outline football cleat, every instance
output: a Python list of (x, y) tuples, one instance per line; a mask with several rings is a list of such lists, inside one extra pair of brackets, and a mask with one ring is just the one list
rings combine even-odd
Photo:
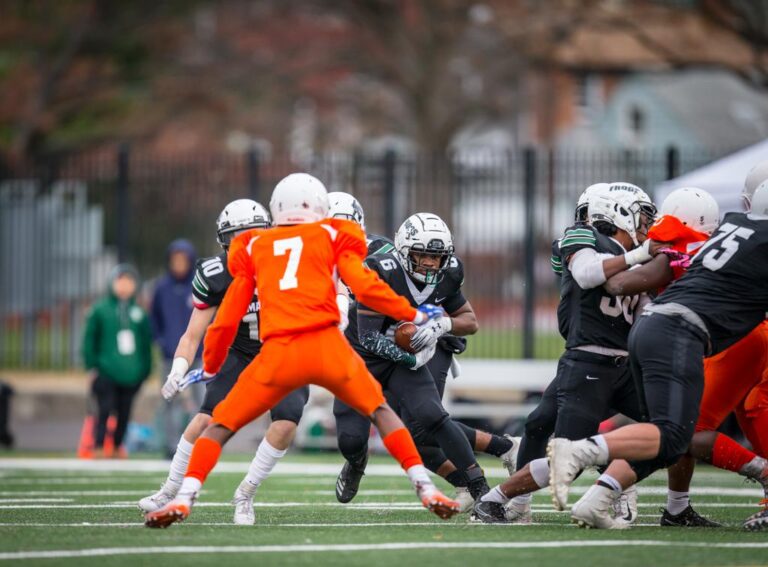
[(513, 443), (512, 449), (500, 456), (502, 463), (507, 470), (510, 476), (516, 472), (517, 468), (517, 458), (522, 437), (513, 437), (505, 433), (504, 437)]
[(361, 480), (365, 472), (365, 468), (367, 464), (367, 454), (360, 465), (354, 465), (348, 461), (346, 461), (337, 479), (336, 488), (336, 496), (338, 501), (342, 503), (349, 503), (357, 494)]
[(511, 523), (526, 524), (532, 523), (531, 501), (523, 503), (516, 503), (513, 497), (504, 507), (506, 520)]
[(614, 517), (630, 523), (636, 522), (638, 516), (637, 501), (637, 489), (635, 485), (632, 485), (622, 492), (619, 498), (614, 500), (613, 513)]
[(505, 509), (503, 505), (497, 502), (479, 500), (474, 506), (471, 521), (476, 522), (480, 522), (490, 524), (509, 523), (505, 514)]
[(143, 498), (138, 502), (138, 506), (142, 513), (146, 514), (147, 513), (157, 511), (169, 503), (175, 498), (176, 494), (165, 491), (165, 485), (162, 485), (160, 490), (155, 493)]
[(751, 531), (760, 531), (768, 529), (768, 507), (763, 510), (748, 517), (743, 524), (744, 529)]
[(157, 511), (151, 512), (145, 515), (145, 526), (151, 528), (166, 528), (174, 523), (184, 521), (189, 515), (191, 511), (191, 502), (184, 500), (173, 500), (165, 506)]
[(576, 502), (572, 508), (571, 517), (573, 522), (584, 528), (611, 529), (627, 529), (631, 524), (621, 518), (613, 517), (615, 501), (619, 499), (610, 488), (595, 484), (590, 487), (580, 500)]
[(467, 487), (456, 487), (454, 499), (460, 506), (460, 513), (465, 513), (471, 511), (475, 505), (475, 501), (472, 497)]
[(233, 498), (234, 510), (234, 514), (233, 521), (235, 525), (255, 525), (255, 515), (253, 503), (253, 497), (249, 496), (238, 489), (235, 493)]
[(442, 519), (446, 520), (459, 513), (460, 507), (458, 503), (444, 495), (432, 485), (427, 489), (418, 489), (417, 493), (422, 502), (423, 506)]
[(561, 438), (556, 438), (549, 441), (547, 448), (547, 454), (550, 465), (550, 490), (555, 509), (561, 511), (566, 509), (570, 485), (582, 469), (598, 463), (599, 449), (596, 444), (587, 439), (576, 441), (571, 441)]
[(670, 514), (666, 508), (659, 509), (662, 513), (660, 524), (663, 527), (695, 527), (710, 528), (723, 527), (719, 523), (712, 521), (702, 516), (691, 507), (689, 504), (686, 509), (675, 515)]

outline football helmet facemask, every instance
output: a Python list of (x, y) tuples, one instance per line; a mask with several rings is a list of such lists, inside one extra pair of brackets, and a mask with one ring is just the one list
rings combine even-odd
[(257, 228), (267, 228), (271, 226), (271, 221), (270, 216), (266, 209), (259, 203), (250, 199), (239, 199), (229, 203), (221, 212), (216, 222), (217, 228), (217, 240), (223, 249), (227, 249), (232, 239), (239, 233), (246, 230)]
[(622, 182), (610, 183), (608, 191), (590, 200), (588, 217), (590, 224), (603, 222), (628, 233), (636, 247), (640, 244), (638, 236), (647, 234), (649, 228), (656, 218), (657, 209), (645, 192), (637, 186)]
[[(417, 213), (407, 218), (405, 222), (399, 227), (395, 235), (394, 243), (398, 258), (401, 264), (410, 277), (417, 281), (428, 284), (438, 284), (449, 265), (454, 253), (454, 249), (451, 232), (445, 222), (435, 214), (429, 213)], [(424, 267), (421, 255), (433, 256), (439, 259), (437, 267)]]

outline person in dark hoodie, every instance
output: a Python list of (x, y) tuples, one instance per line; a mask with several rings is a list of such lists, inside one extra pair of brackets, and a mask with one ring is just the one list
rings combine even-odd
[(108, 420), (111, 414), (115, 414), (117, 422), (114, 434), (114, 447), (117, 455), (122, 455), (121, 445), (129, 422), (133, 401), (143, 382), (150, 374), (152, 361), (152, 338), (149, 318), (146, 312), (134, 302), (140, 282), (137, 270), (128, 264), (120, 264), (111, 271), (109, 290), (105, 297), (93, 305), (86, 321), (82, 349), (85, 368), (93, 374), (92, 393), (96, 399), (98, 408), (94, 439), (94, 457), (105, 457), (103, 449)]
[[(192, 243), (185, 239), (176, 239), (169, 244), (167, 251), (167, 273), (157, 280), (151, 307), (151, 318), (154, 338), (160, 348), (164, 364), (164, 375), (168, 375), (171, 369), (176, 347), (185, 330), (193, 309), (192, 296), (192, 280), (195, 272), (196, 252)], [(168, 457), (173, 455), (176, 443), (186, 425), (187, 418), (198, 407), (202, 400), (203, 390), (199, 387), (189, 388), (189, 397), (177, 397), (174, 401), (160, 409), (163, 426), (165, 452)], [(198, 350), (197, 359), (201, 355)]]

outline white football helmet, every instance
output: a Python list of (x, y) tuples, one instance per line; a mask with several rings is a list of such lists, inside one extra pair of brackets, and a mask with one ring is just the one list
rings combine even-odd
[(216, 222), (217, 228), (217, 242), (226, 250), (236, 233), (246, 230), (256, 228), (268, 228), (271, 224), (270, 216), (266, 209), (256, 201), (249, 199), (239, 199), (229, 203), (221, 212)]
[[(656, 217), (657, 210), (648, 196), (643, 190), (632, 184), (621, 182), (610, 183), (608, 190), (590, 199), (588, 217), (589, 223), (604, 222), (627, 232), (636, 246), (640, 244), (638, 236), (643, 226), (650, 226)], [(645, 216), (645, 224), (641, 218)]]
[(274, 225), (289, 225), (310, 223), (319, 221), (327, 217), (329, 207), (327, 190), (321, 181), (311, 175), (304, 173), (295, 173), (287, 176), (276, 185), (270, 201), (270, 209)]
[(751, 209), (753, 198), (757, 188), (765, 181), (768, 180), (768, 159), (755, 165), (746, 176), (742, 197), (746, 211), (749, 212)]
[(589, 198), (608, 190), (610, 184), (604, 183), (597, 183), (587, 187), (578, 198), (574, 219), (576, 224), (586, 224), (588, 221), (588, 212)]
[[(415, 280), (429, 284), (435, 284), (439, 282), (453, 255), (454, 249), (451, 232), (445, 222), (435, 214), (429, 213), (417, 213), (407, 218), (405, 222), (399, 227), (395, 234), (394, 245), (399, 259), (406, 272)], [(419, 273), (420, 266), (411, 256), (411, 252), (441, 256), (438, 270), (428, 270), (424, 273)]]
[(353, 221), (359, 224), (365, 232), (365, 221), (363, 208), (355, 197), (348, 193), (344, 192), (332, 192), (328, 194), (329, 206), (328, 218), (339, 218)]
[(719, 207), (716, 201), (707, 191), (693, 187), (685, 187), (676, 190), (669, 194), (662, 204), (659, 212), (661, 216), (667, 215), (674, 216), (686, 225), (700, 232), (711, 235), (719, 224)]
[(751, 213), (757, 215), (768, 216), (768, 178), (756, 187), (751, 197)]

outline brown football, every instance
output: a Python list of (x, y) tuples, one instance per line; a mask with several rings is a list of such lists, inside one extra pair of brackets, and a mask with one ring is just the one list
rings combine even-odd
[(417, 327), (414, 323), (405, 321), (407, 322), (402, 322), (396, 327), (394, 336), (395, 342), (399, 347), (410, 353), (415, 353), (411, 346), (411, 337), (415, 334)]

